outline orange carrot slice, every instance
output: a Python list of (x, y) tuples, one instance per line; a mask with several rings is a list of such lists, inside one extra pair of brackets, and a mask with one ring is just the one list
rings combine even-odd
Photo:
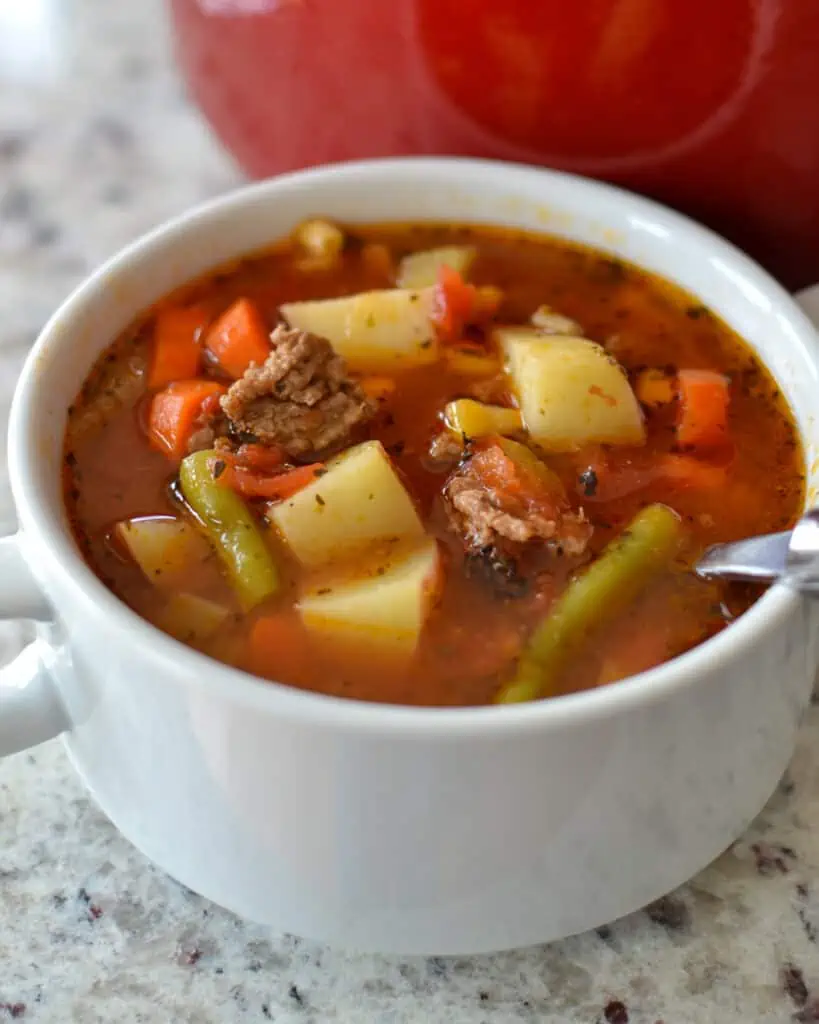
[(292, 613), (279, 612), (260, 616), (251, 627), (248, 640), (250, 666), (252, 671), (290, 683), (301, 682), (309, 665), (308, 641), (299, 621)]
[(204, 403), (213, 397), (223, 394), (226, 389), (219, 382), (199, 378), (172, 382), (152, 397), (148, 418), (148, 437), (153, 447), (171, 458), (180, 459), (186, 455), (188, 443), (197, 426), (197, 420), (202, 412)]
[(677, 427), (677, 439), (680, 444), (686, 446), (711, 448), (723, 445), (728, 439), (728, 426), (727, 419), (729, 399), (729, 383), (726, 377), (716, 372), (690, 369), (678, 371), (678, 382), (680, 401), (680, 417)]
[(153, 389), (162, 387), (171, 382), (195, 377), (199, 371), (202, 355), (199, 338), (208, 321), (207, 313), (200, 307), (168, 307), (159, 311), (156, 316), (148, 374), (148, 386)]
[(262, 365), (271, 351), (269, 335), (262, 317), (256, 305), (248, 298), (240, 298), (230, 306), (208, 330), (204, 339), (204, 345), (227, 374), (237, 379), (241, 377), (251, 364)]

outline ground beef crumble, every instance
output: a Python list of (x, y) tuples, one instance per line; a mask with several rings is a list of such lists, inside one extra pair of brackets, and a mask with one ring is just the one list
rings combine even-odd
[(271, 336), (272, 352), (263, 365), (250, 367), (221, 399), (221, 407), (233, 433), (252, 434), (260, 444), (278, 445), (293, 459), (304, 459), (337, 451), (347, 443), (354, 428), (370, 419), (377, 410), (377, 403), (366, 396), (358, 384), (348, 376), (344, 359), (336, 354), (326, 339), (310, 333), (278, 326)]
[(440, 470), (450, 470), (463, 458), (465, 450), (465, 443), (463, 439), (455, 435), (448, 430), (445, 430), (434, 436), (430, 442), (425, 462), (430, 468)]
[(475, 554), (491, 550), (505, 556), (516, 556), (529, 542), (539, 542), (556, 555), (578, 557), (585, 551), (593, 530), (581, 511), (544, 512), (488, 485), (475, 470), (468, 458), (449, 478), (444, 493), (450, 525), (462, 537), (468, 553)]
[(228, 432), (228, 423), (220, 407), (218, 396), (212, 396), (203, 403), (202, 409), (194, 424), (194, 429), (188, 440), (187, 448), (188, 454), (218, 446), (220, 439)]

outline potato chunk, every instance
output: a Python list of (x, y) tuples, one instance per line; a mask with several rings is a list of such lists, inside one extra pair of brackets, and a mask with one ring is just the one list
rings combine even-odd
[(444, 246), (436, 248), (412, 253), (404, 257), (399, 264), (397, 283), (402, 288), (418, 289), (434, 285), (437, 281), (439, 269), (443, 266), (451, 267), (465, 278), (476, 256), (476, 249), (471, 246)]
[(152, 583), (161, 588), (175, 589), (184, 581), (192, 569), (210, 558), (213, 553), (211, 546), (197, 528), (184, 520), (169, 516), (151, 516), (120, 521), (114, 528), (113, 535)]
[(299, 561), (308, 566), (315, 567), (352, 557), (355, 552), (385, 538), (418, 539), (424, 536), (423, 526), (413, 503), (380, 442), (368, 441), (345, 452), (329, 463), (325, 474), (285, 501), (270, 506), (268, 516)]
[(180, 641), (196, 645), (206, 640), (224, 624), (230, 614), (230, 609), (226, 606), (190, 593), (172, 594), (167, 602), (156, 610), (151, 619), (159, 627)]
[(370, 371), (388, 371), (435, 362), (439, 356), (436, 337), (431, 318), (434, 290), (429, 288), (418, 290), (397, 289), (366, 292), (347, 297), (285, 304), (280, 307), (281, 314), (292, 327), (325, 337), (352, 368)]
[(410, 657), (416, 648), (424, 624), (439, 592), (442, 580), (440, 554), (437, 543), (430, 539), (409, 552), (396, 550), (374, 561), (367, 569), (353, 577), (326, 583), (302, 597), (298, 605), (305, 627), (313, 633), (341, 642), (362, 642), (375, 645), (381, 650)]
[(518, 397), (524, 424), (532, 439), (547, 451), (560, 452), (571, 451), (591, 443), (637, 445), (645, 442), (645, 430), (642, 413), (624, 370), (600, 345), (583, 338), (539, 335), (533, 339), (530, 332), (512, 329), (497, 332), (506, 358), (508, 371)]

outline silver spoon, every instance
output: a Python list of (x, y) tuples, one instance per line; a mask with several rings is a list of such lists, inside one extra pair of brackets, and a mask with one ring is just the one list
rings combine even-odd
[(706, 550), (696, 567), (697, 574), (705, 578), (717, 578), (746, 581), (767, 582), (778, 581), (802, 591), (819, 593), (819, 508), (805, 514), (793, 530), (759, 536), (735, 542), (715, 545)]

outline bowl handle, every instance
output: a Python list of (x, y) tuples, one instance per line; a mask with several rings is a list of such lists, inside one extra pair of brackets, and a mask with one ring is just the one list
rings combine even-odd
[[(0, 668), (0, 756), (4, 756), (38, 744), (57, 735), (68, 727), (68, 719), (48, 667), (54, 656), (54, 650), (43, 638), (38, 637), (25, 646), (10, 663)], [(47, 621), (52, 617), (49, 605), (32, 576), (21, 551), (20, 534), (0, 537), (0, 619), (28, 619)]]

